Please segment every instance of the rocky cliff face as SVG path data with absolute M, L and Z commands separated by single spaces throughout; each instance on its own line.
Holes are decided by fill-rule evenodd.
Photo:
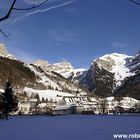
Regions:
M 138 99 L 140 99 L 140 51 L 138 54 L 129 61 L 128 66 L 131 72 L 135 73 L 135 74 L 129 77 L 125 78 L 122 84 L 118 89 L 118 90 L 115 91 L 116 96 L 127 96 L 132 97 Z
M 33 62 L 34 65 L 39 66 L 43 69 L 47 71 L 51 71 L 50 72 L 52 71 L 57 73 L 61 75 L 65 78 L 67 78 L 67 79 L 75 84 L 77 84 L 80 82 L 78 81 L 82 81 L 81 80 L 79 80 L 83 78 L 87 71 L 87 69 L 80 68 L 78 69 L 74 69 L 72 65 L 71 64 L 71 63 L 65 61 L 57 63 L 51 64 L 50 64 L 46 61 L 40 60 L 36 60 L 38 61 Z
M 100 68 L 104 69 L 113 74 L 114 74 L 114 80 L 116 81 L 114 89 L 120 86 L 125 78 L 134 75 L 134 73 L 130 71 L 129 67 L 128 66 L 129 61 L 133 58 L 133 57 L 122 54 L 112 53 L 113 54 L 108 54 L 102 57 L 101 57 L 97 60 L 96 61 L 98 64 L 99 68 Z
M 140 62 L 140 53 L 139 53 L 134 57 L 123 54 L 111 53 L 113 54 L 108 54 L 101 57 L 93 61 L 89 70 L 83 69 L 74 69 L 71 65 L 71 64 L 67 62 L 61 63 L 51 64 L 51 65 L 47 63 L 40 63 L 42 68 L 43 68 L 48 71 L 53 71 L 58 73 L 66 78 L 70 81 L 79 86 L 85 88 L 89 91 L 99 96 L 103 96 L 103 97 L 115 95 L 116 96 L 121 95 L 125 96 L 129 96 L 138 98 L 140 95 L 136 92 L 140 92 L 139 87 L 140 80 L 139 82 Z
M 64 76 L 65 78 L 65 75 L 68 73 L 66 72 L 71 72 L 73 69 L 72 65 L 68 62 L 66 61 L 61 62 L 52 64 L 50 64 L 46 61 L 40 60 L 36 60 L 38 61 L 33 62 L 34 65 L 39 66 L 44 69 L 48 71 L 53 71 L 58 73 Z
M 114 91 L 116 91 L 123 85 L 127 78 L 135 76 L 136 74 L 139 70 L 139 55 L 135 56 L 137 57 L 128 56 L 123 54 L 111 53 L 113 54 L 108 54 L 101 57 L 93 61 L 93 62 L 90 68 L 87 72 L 82 75 L 79 76 L 83 78 L 77 79 L 79 82 L 79 84 L 85 87 L 89 90 L 93 92 L 94 92 L 94 94 L 102 96 L 109 96 L 114 94 Z
M 140 51 L 136 56 L 131 59 L 130 60 L 128 64 L 127 65 L 131 72 L 136 73 L 136 74 L 139 73 L 140 69 Z

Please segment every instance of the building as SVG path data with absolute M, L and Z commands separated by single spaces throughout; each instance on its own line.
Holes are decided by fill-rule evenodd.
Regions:
M 37 99 L 31 99 L 25 98 L 24 100 L 20 100 L 19 102 L 19 106 L 18 113 L 23 115 L 27 115 L 36 113 L 36 104 L 37 106 L 36 102 L 37 104 Z
M 86 114 L 90 113 L 92 114 L 96 112 L 97 99 L 96 101 L 94 98 L 94 100 L 89 97 L 85 96 L 74 96 L 72 97 L 68 96 L 64 96 L 62 99 L 61 103 L 60 103 L 61 105 L 60 109 L 61 107 L 61 111 L 64 106 L 65 110 L 66 110 L 67 107 L 67 110 L 76 110 L 74 111 L 69 111 L 72 113 L 74 112 L 80 114 Z
M 77 113 L 76 110 L 76 106 L 71 104 L 72 105 L 65 105 L 57 106 L 53 109 L 52 110 L 52 115 L 63 115 L 76 114 Z

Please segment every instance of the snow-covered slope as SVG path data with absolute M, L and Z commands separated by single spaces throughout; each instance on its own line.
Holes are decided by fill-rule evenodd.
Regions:
M 85 95 L 86 93 L 85 91 L 73 83 L 71 82 L 60 74 L 56 72 L 52 71 L 51 71 L 47 69 L 42 68 L 42 67 L 31 64 L 25 64 L 26 67 L 30 68 L 30 70 L 34 72 L 37 77 L 36 81 L 41 84 L 42 84 L 47 88 L 45 89 L 50 89 L 62 91 L 66 91 L 70 93 L 76 94 L 78 92 L 80 94 Z
M 64 77 L 68 79 L 72 82 L 77 84 L 77 82 L 78 84 L 81 78 L 82 78 L 84 74 L 87 70 L 88 69 L 81 68 L 75 69 L 70 63 L 65 61 L 57 63 L 51 64 L 48 63 L 48 61 L 40 60 L 36 60 L 38 61 L 33 62 L 34 65 L 39 66 L 44 70 L 47 71 L 51 71 L 49 72 L 53 71 L 58 73 Z
M 98 61 L 98 65 L 99 67 L 104 69 L 112 73 L 114 73 L 114 77 L 116 81 L 116 87 L 120 86 L 123 80 L 127 77 L 133 76 L 136 73 L 131 72 L 128 66 L 127 67 L 129 60 L 133 58 L 134 57 L 130 56 L 124 54 L 112 53 L 113 54 L 108 54 L 101 57 L 97 60 L 95 61 Z
M 81 88 L 75 85 L 67 79 L 60 74 L 65 73 L 72 69 L 74 69 L 73 68 L 70 63 L 66 62 L 63 62 L 54 64 L 50 64 L 46 61 L 39 60 L 34 63 L 37 65 L 32 64 L 28 64 L 24 62 L 20 61 L 11 55 L 9 54 L 4 45 L 5 44 L 0 44 L 0 58 L 1 56 L 0 63 L 0 68 L 1 66 L 0 73 L 0 87 L 2 87 L 5 80 L 6 79 L 10 78 L 12 81 L 15 87 L 18 87 L 17 91 L 20 92 L 25 86 L 31 88 L 43 90 L 44 89 L 48 89 L 57 90 L 65 92 L 66 91 L 70 93 L 76 94 L 77 92 L 83 94 L 87 94 Z
M 112 53 L 111 54 L 107 54 L 94 60 L 91 65 L 90 69 L 88 70 L 80 76 L 82 77 L 79 81 L 79 84 L 85 87 L 91 91 L 94 91 L 95 94 L 103 96 L 109 96 L 113 94 L 115 90 L 119 88 L 124 82 L 125 79 L 131 77 L 133 77 L 136 73 L 136 71 L 139 71 L 140 65 L 139 66 L 140 60 L 140 55 L 138 55 L 135 57 L 129 56 L 124 54 Z
M 63 76 L 75 84 L 79 84 L 79 83 L 85 75 L 85 74 L 87 71 L 87 69 L 81 68 L 77 69 L 74 69 L 64 74 Z
M 27 64 L 20 61 L 10 54 L 9 54 L 4 45 L 5 44 L 0 44 L 0 68 L 1 66 L 0 73 L 0 87 L 2 87 L 5 79 L 10 77 L 15 85 L 22 88 L 26 86 L 27 87 L 37 89 L 50 89 L 57 90 L 69 93 L 80 94 L 84 95 L 87 94 L 87 90 L 82 90 L 86 88 L 89 91 L 93 92 L 98 95 L 105 96 L 112 96 L 114 92 L 119 89 L 121 94 L 126 95 L 125 93 L 131 97 L 136 97 L 136 96 L 140 99 L 139 95 L 140 85 L 139 86 L 140 80 L 140 52 L 134 57 L 123 54 L 113 53 L 105 55 L 93 61 L 89 70 L 81 68 L 76 70 L 70 63 L 65 61 L 58 63 L 53 64 L 49 64 L 48 61 L 38 60 L 31 64 Z M 134 96 L 130 96 L 130 90 Z M 123 91 L 119 88 L 122 87 Z
M 60 86 L 54 82 L 54 81 L 49 78 L 43 70 L 38 67 L 33 66 L 35 65 L 26 64 L 24 65 L 32 70 L 30 71 L 33 71 L 38 78 L 36 80 L 37 82 L 42 84 L 47 88 L 57 89 L 56 88 L 59 90 L 62 90 L 62 88 L 60 88 Z M 49 72 L 47 73 L 51 76 L 53 75 Z
M 127 65 L 130 70 L 134 75 L 130 77 L 128 77 L 125 79 L 124 79 L 123 83 L 116 92 L 117 95 L 122 96 L 127 96 L 135 98 L 140 100 L 140 51 L 138 54 L 129 61 L 128 65 Z
M 29 96 L 33 94 L 38 94 L 41 100 L 43 96 L 44 99 L 48 98 L 46 99 L 50 100 L 59 101 L 61 97 L 62 99 L 63 96 L 67 96 L 70 97 L 74 96 L 74 94 L 66 93 L 68 92 L 63 92 L 52 90 L 37 90 L 30 88 L 25 87 L 24 89 L 24 93 L 25 91 Z
M 128 64 L 128 66 L 131 72 L 135 73 L 139 73 L 140 71 L 140 50 L 136 56 L 132 58 Z

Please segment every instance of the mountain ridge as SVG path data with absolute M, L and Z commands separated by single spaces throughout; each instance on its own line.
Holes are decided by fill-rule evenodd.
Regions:
M 12 55 L 8 53 L 4 45 L 5 44 L 0 44 L 0 83 L 1 89 L 3 81 L 10 77 L 11 79 L 17 87 L 22 87 L 22 88 L 26 87 L 40 89 L 49 89 L 58 90 L 71 93 L 84 95 L 89 94 L 95 95 L 103 97 L 112 96 L 122 96 L 120 95 L 126 96 L 135 97 L 140 99 L 138 92 L 140 91 L 140 85 L 139 87 L 140 80 L 139 76 L 140 70 L 140 52 L 135 56 L 127 56 L 129 55 L 115 53 L 107 54 L 94 60 L 91 64 L 90 69 L 85 69 L 81 68 L 76 70 L 69 62 L 65 61 L 53 64 L 49 64 L 49 62 L 45 60 L 38 60 L 30 64 L 20 61 Z M 136 89 L 136 92 L 130 89 Z M 128 93 L 129 89 L 132 93 Z

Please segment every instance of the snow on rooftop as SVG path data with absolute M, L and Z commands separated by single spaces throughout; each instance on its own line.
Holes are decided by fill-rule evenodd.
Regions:
M 38 106 L 42 108 L 45 107 L 46 107 L 46 103 L 40 103 Z
M 115 99 L 114 98 L 112 95 L 111 97 L 107 97 L 106 99 L 107 101 L 111 101 Z
M 123 97 L 123 100 L 121 100 L 120 104 L 121 102 L 121 107 L 126 108 L 130 108 L 134 106 L 135 104 L 140 103 L 140 101 L 133 98 L 127 97 Z
M 93 102 L 97 102 L 97 99 L 93 98 L 95 97 L 90 97 L 90 100 Z
M 140 102 L 140 101 L 130 97 L 123 97 L 123 101 L 131 102 L 136 103 Z
M 52 110 L 62 110 L 69 109 L 71 105 L 65 105 L 61 106 L 57 106 Z

